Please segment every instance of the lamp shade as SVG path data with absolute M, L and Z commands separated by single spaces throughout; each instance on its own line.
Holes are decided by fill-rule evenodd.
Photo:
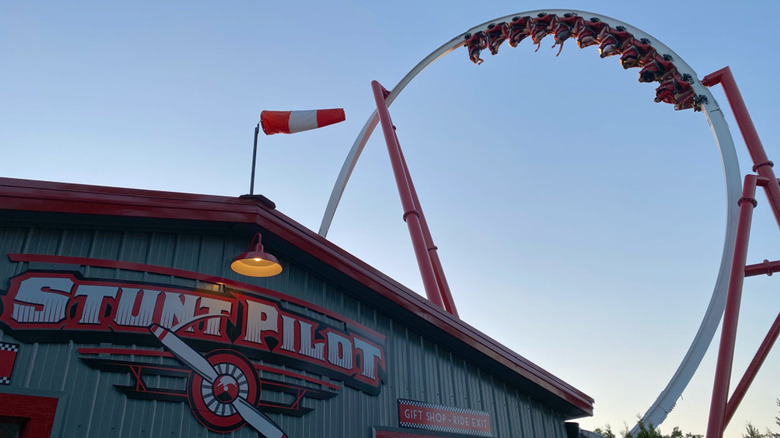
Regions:
M 282 272 L 283 268 L 276 258 L 273 255 L 265 253 L 261 241 L 262 237 L 260 233 L 256 233 L 250 245 L 249 251 L 243 253 L 237 256 L 231 264 L 231 269 L 235 272 L 246 276 L 257 277 L 267 277 L 274 276 Z

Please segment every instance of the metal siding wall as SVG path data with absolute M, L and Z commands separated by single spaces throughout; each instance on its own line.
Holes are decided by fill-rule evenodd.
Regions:
M 305 400 L 303 404 L 315 410 L 300 418 L 270 415 L 292 438 L 368 438 L 373 425 L 398 426 L 397 399 L 402 398 L 456 407 L 486 411 L 490 414 L 494 436 L 505 438 L 534 437 L 565 438 L 564 417 L 477 368 L 457 352 L 444 349 L 421 334 L 413 331 L 307 271 L 268 246 L 267 251 L 276 254 L 285 268 L 281 275 L 266 279 L 250 279 L 253 284 L 282 292 L 328 309 L 373 329 L 387 337 L 385 346 L 387 381 L 376 398 L 346 386 L 331 400 Z M 129 385 L 133 381 L 128 374 L 93 371 L 78 360 L 78 348 L 101 346 L 71 343 L 62 344 L 25 344 L 19 351 L 11 387 L 64 391 L 68 393 L 62 436 L 109 437 L 257 437 L 250 427 L 244 427 L 230 434 L 216 434 L 199 425 L 185 403 L 128 399 L 114 389 L 114 385 Z M 229 270 L 228 265 L 234 255 L 246 249 L 243 239 L 213 235 L 128 231 L 2 227 L 0 231 L 0 288 L 6 288 L 9 278 L 23 271 L 22 267 L 10 262 L 3 254 L 19 252 L 110 259 L 164 266 L 244 281 L 248 280 Z M 183 287 L 212 289 L 217 286 L 180 278 L 111 269 L 89 267 L 83 272 L 90 277 L 160 283 Z M 183 389 L 183 379 L 155 376 L 145 379 L 149 386 Z M 295 305 L 295 309 L 312 319 L 332 323 L 332 319 Z M 173 359 L 136 356 L 129 360 L 154 363 L 175 363 Z M 263 399 L 290 402 L 291 395 L 263 392 Z M 16 342 L 9 334 L 0 331 L 0 340 Z M 275 376 L 278 380 L 294 382 L 292 378 Z

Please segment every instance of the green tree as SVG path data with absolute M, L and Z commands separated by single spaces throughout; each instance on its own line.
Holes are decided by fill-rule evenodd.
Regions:
M 616 438 L 616 436 L 612 430 L 610 425 L 608 423 L 603 430 L 600 428 L 595 428 L 594 432 L 606 438 Z
M 746 432 L 747 433 L 743 434 L 743 438 L 780 438 L 780 433 L 776 433 L 767 428 L 765 433 L 762 434 L 758 429 L 749 422 L 748 422 L 746 426 Z M 780 426 L 780 416 L 775 418 L 776 424 Z M 780 399 L 777 399 L 776 403 L 780 408 Z
M 766 438 L 766 436 L 765 435 L 760 433 L 760 431 L 749 422 L 748 422 L 746 426 L 746 432 L 747 433 L 743 434 L 743 438 Z
M 635 436 L 630 433 L 627 424 L 624 430 L 620 432 L 621 438 L 704 438 L 703 435 L 699 435 L 690 433 L 685 433 L 678 427 L 674 427 L 673 431 L 668 436 L 661 433 L 660 429 L 656 428 L 651 425 L 645 425 L 640 421 L 638 425 L 639 430 Z M 610 425 L 606 425 L 604 429 L 596 428 L 594 432 L 603 436 L 606 438 L 618 438 L 612 430 Z
M 638 424 L 639 429 L 637 433 L 636 437 L 632 436 L 632 434 L 628 431 L 624 432 L 623 436 L 626 438 L 668 438 L 660 433 L 660 429 L 653 427 L 653 424 L 646 425 L 640 421 Z
M 776 417 L 776 423 L 779 427 L 780 425 L 780 416 Z M 780 399 L 777 399 L 777 404 L 779 408 L 780 406 Z

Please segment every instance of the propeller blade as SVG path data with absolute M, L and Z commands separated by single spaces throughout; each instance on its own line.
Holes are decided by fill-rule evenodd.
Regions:
M 286 438 L 283 431 L 269 418 L 258 410 L 243 398 L 239 397 L 232 404 L 242 418 L 257 431 L 266 438 Z
M 161 342 L 167 349 L 177 357 L 177 359 L 190 368 L 210 383 L 214 382 L 218 376 L 218 374 L 207 360 L 185 343 L 171 331 L 156 324 L 152 324 L 149 329 Z

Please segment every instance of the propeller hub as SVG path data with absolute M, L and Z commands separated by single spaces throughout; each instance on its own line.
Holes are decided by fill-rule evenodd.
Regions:
M 231 403 L 238 397 L 239 389 L 238 381 L 233 376 L 226 374 L 221 375 L 215 380 L 213 389 L 215 398 L 222 403 Z

